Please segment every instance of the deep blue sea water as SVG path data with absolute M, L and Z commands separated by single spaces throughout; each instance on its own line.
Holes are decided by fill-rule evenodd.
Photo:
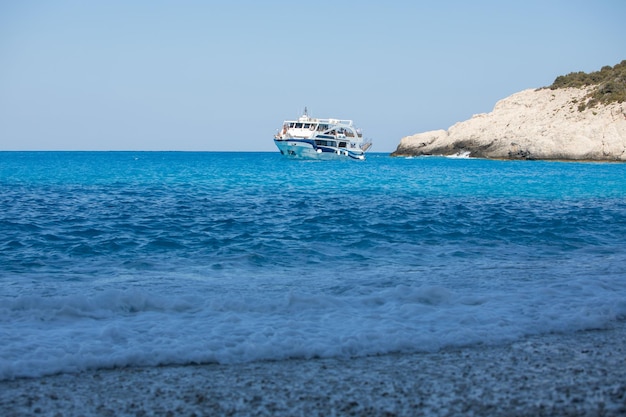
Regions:
M 0 152 L 0 379 L 121 366 L 146 366 L 215 362 L 228 364 L 267 359 L 346 357 L 507 343 L 528 335 L 605 328 L 626 317 L 626 164 L 520 161 L 514 162 L 429 157 L 397 158 L 371 153 L 366 161 L 297 161 L 285 159 L 276 153 L 98 152 Z

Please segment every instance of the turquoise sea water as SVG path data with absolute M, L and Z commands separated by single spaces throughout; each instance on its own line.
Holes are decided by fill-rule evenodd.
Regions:
M 429 157 L 397 158 L 371 153 L 366 161 L 293 161 L 272 153 L 93 152 L 0 152 L 0 379 L 118 366 L 253 361 L 431 351 L 446 347 L 505 343 L 532 334 L 605 328 L 626 317 L 626 164 L 523 161 L 512 162 Z

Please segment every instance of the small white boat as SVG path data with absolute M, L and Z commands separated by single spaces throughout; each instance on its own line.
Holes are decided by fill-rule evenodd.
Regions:
M 282 154 L 290 158 L 327 160 L 328 159 L 349 159 L 364 160 L 366 151 L 371 147 L 372 141 L 364 140 L 361 131 L 353 125 L 352 120 L 330 119 L 321 119 L 309 117 L 306 107 L 303 115 L 296 120 L 285 120 L 282 128 L 274 137 L 274 142 Z

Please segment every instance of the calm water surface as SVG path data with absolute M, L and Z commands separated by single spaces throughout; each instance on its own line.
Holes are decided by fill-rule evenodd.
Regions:
M 0 152 L 0 357 L 0 379 L 117 366 L 252 361 L 430 351 L 445 347 L 505 343 L 527 335 L 609 327 L 626 316 L 626 164 L 570 163 L 527 161 L 512 162 L 439 158 L 396 158 L 371 153 L 366 161 L 309 162 L 285 160 L 277 153 L 93 152 Z

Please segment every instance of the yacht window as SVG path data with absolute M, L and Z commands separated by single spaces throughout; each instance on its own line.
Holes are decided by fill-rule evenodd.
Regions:
M 336 142 L 327 140 L 315 140 L 316 145 L 321 146 L 336 146 Z
M 302 128 L 302 123 L 296 123 L 296 126 L 294 127 L 298 128 Z
M 338 147 L 341 148 L 345 148 L 347 147 L 347 143 L 345 142 L 340 142 Z

